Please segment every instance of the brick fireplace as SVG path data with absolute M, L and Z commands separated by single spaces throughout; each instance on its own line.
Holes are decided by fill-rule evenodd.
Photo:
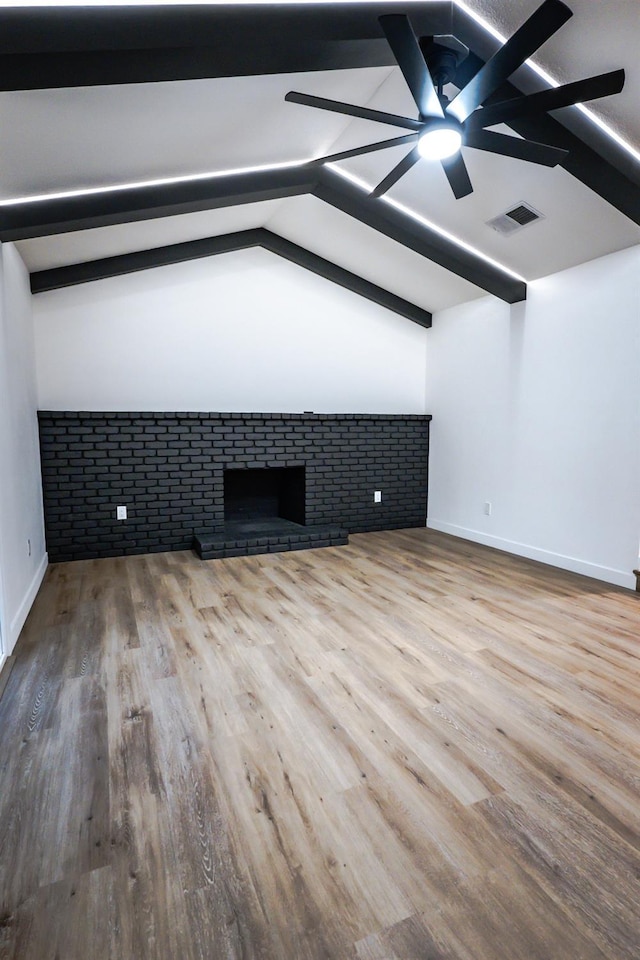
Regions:
M 221 543 L 220 533 L 225 524 L 225 485 L 236 483 L 235 499 L 250 498 L 253 479 L 271 474 L 268 497 L 280 503 L 286 491 L 292 496 L 295 511 L 282 519 L 303 527 L 310 545 L 344 542 L 348 533 L 425 525 L 426 513 L 429 430 L 429 415 L 115 412 L 40 411 L 39 416 L 47 546 L 51 562 L 190 548 L 199 532 Z M 270 544 L 245 544 L 244 552 L 300 548 L 299 532 Z M 236 555 L 241 546 L 220 547 L 214 555 Z M 116 506 L 127 506 L 127 520 L 116 520 Z M 381 490 L 382 501 L 375 504 L 373 493 Z

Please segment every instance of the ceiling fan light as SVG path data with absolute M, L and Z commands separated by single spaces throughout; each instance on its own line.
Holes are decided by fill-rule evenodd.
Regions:
M 418 150 L 422 158 L 433 160 L 441 160 L 452 156 L 460 150 L 462 143 L 462 136 L 460 130 L 450 125 L 433 127 L 422 134 L 418 142 Z

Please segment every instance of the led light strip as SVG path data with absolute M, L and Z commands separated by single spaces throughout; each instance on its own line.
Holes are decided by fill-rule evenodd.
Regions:
M 371 0 L 105 0 L 66 0 L 62 4 L 51 0 L 0 0 L 0 8 L 41 7 L 79 7 L 144 6 L 161 6 L 165 5 L 178 6 L 182 5 L 189 6 L 199 5 L 204 6 L 301 6 L 310 5 L 318 6 L 331 4 L 338 5 L 345 3 L 354 4 L 368 4 Z M 399 4 L 403 6 L 414 3 L 424 5 L 428 3 L 438 2 L 438 0 L 386 0 L 387 4 Z
M 387 195 L 383 195 L 380 200 L 412 219 L 433 231 L 447 240 L 484 261 L 515 279 L 523 282 L 527 282 L 525 278 L 455 235 L 444 229 L 420 214 Z M 370 193 L 375 187 L 367 183 L 361 178 L 346 171 L 333 164 L 326 164 L 327 168 L 339 175 L 366 193 Z
M 91 188 L 36 195 L 31 195 L 0 201 L 0 207 L 6 207 L 19 204 L 31 203 L 82 196 L 88 196 L 141 188 L 161 186 L 220 178 L 236 175 L 273 171 L 281 169 L 289 169 L 305 165 L 310 160 L 300 160 L 268 165 L 226 169 L 226 170 L 142 181 Z

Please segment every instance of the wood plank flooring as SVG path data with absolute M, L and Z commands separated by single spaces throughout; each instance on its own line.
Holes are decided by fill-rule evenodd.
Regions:
M 458 960 L 639 960 L 640 948 L 640 596 L 423 529 L 356 535 L 347 547 L 205 562 L 183 552 L 60 564 L 51 566 L 20 641 L 0 704 L 0 954 L 3 960 Z

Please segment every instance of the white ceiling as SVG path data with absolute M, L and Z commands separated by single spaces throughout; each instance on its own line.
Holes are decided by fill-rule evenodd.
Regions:
M 3 198 L 196 174 L 204 172 L 311 159 L 327 151 L 349 123 L 349 117 L 325 113 L 319 125 L 317 111 L 301 110 L 283 99 L 293 85 L 311 86 L 323 96 L 339 100 L 347 90 L 355 102 L 367 102 L 390 71 L 390 67 L 277 76 L 246 77 L 93 87 L 20 91 L 0 94 L 0 122 L 3 129 L 17 132 L 4 143 L 0 156 L 0 185 Z
M 292 89 L 415 116 L 415 109 L 398 68 L 370 68 L 319 73 L 0 93 L 0 126 L 12 136 L 4 138 L 0 159 L 0 190 L 2 199 L 308 159 L 339 149 L 399 135 L 398 129 L 284 102 L 284 93 Z M 440 167 L 421 160 L 388 195 L 529 280 L 640 242 L 640 228 L 561 168 L 552 169 L 463 148 L 475 193 L 455 201 Z M 310 196 L 21 241 L 18 246 L 30 270 L 38 270 L 261 225 L 428 309 L 435 310 L 479 295 L 484 292 Z M 628 81 L 622 93 L 598 102 L 597 112 L 640 149 L 640 3 L 634 0 L 568 0 L 575 15 L 541 50 L 535 59 L 563 83 L 624 66 Z M 540 3 L 536 0 L 466 0 L 507 37 Z M 542 212 L 546 218 L 507 239 L 491 230 L 485 222 L 524 200 Z M 374 186 L 402 156 L 403 147 L 345 161 L 339 166 Z
M 337 262 L 346 269 L 429 311 L 433 311 L 476 298 L 484 293 L 479 288 L 369 227 L 311 196 L 302 196 L 282 201 L 266 225 L 272 231 L 327 259 Z M 313 224 L 313 230 L 309 231 L 309 224 Z

